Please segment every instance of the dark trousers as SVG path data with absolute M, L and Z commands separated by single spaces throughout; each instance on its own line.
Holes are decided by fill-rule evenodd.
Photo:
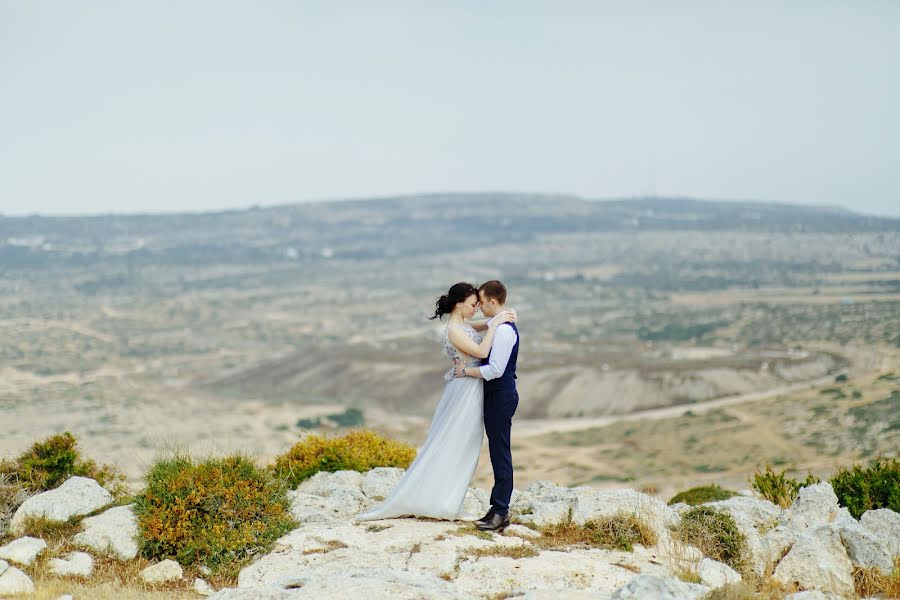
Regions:
M 518 395 L 515 389 L 486 391 L 484 399 L 484 420 L 485 430 L 488 438 L 490 455 L 494 476 L 494 485 L 491 492 L 490 503 L 495 513 L 502 515 L 508 514 L 513 486 L 513 468 L 510 444 L 511 426 L 512 418 L 516 411 L 518 403 Z

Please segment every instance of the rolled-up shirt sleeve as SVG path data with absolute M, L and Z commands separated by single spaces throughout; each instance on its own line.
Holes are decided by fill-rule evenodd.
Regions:
M 517 340 L 517 335 L 514 329 L 509 325 L 504 323 L 497 327 L 492 345 L 489 363 L 483 366 L 479 369 L 484 380 L 491 380 L 501 377 L 505 371 L 511 355 L 512 350 Z

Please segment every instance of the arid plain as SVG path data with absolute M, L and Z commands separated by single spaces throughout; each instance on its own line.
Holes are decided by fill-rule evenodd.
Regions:
M 120 465 L 135 485 L 156 454 L 178 448 L 200 453 L 240 450 L 266 458 L 282 452 L 301 436 L 362 424 L 416 444 L 422 443 L 449 364 L 438 342 L 440 323 L 425 319 L 436 297 L 455 281 L 505 280 L 521 319 L 520 408 L 512 429 L 517 488 L 543 478 L 567 485 L 628 485 L 665 493 L 707 481 L 742 488 L 755 468 L 768 461 L 794 471 L 828 473 L 836 466 L 900 450 L 900 221 L 864 216 L 837 209 L 666 199 L 595 202 L 569 197 L 469 194 L 299 205 L 209 214 L 64 218 L 0 218 L 0 453 L 13 454 L 48 434 L 70 429 L 89 456 Z M 485 486 L 491 475 L 485 447 L 475 483 Z

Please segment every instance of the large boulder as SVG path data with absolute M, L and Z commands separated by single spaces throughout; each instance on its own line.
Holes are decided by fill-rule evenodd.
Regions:
M 623 587 L 614 592 L 611 597 L 612 600 L 698 600 L 710 593 L 710 588 L 704 585 L 683 582 L 677 579 L 640 574 L 635 576 Z
M 136 557 L 138 552 L 138 546 L 137 542 L 138 528 L 137 518 L 131 505 L 112 508 L 96 516 L 87 518 L 82 523 L 82 531 L 74 536 L 74 542 L 94 549 L 101 552 L 106 552 L 122 560 L 130 560 Z
M 0 559 L 3 559 L 27 566 L 31 565 L 38 555 L 47 548 L 47 544 L 42 539 L 26 536 L 14 540 L 0 548 Z
M 846 508 L 841 508 L 833 524 L 834 528 L 839 534 L 850 559 L 853 564 L 861 567 L 879 569 L 884 575 L 890 575 L 893 570 L 893 560 L 887 546 L 879 536 L 862 526 L 849 512 Z
M 35 495 L 25 501 L 17 510 L 10 523 L 10 531 L 15 535 L 21 535 L 24 531 L 24 526 L 29 518 L 42 517 L 52 521 L 64 522 L 73 517 L 88 514 L 110 504 L 113 500 L 112 495 L 98 484 L 95 480 L 83 477 L 74 476 L 66 480 L 62 485 L 55 489 Z
M 802 590 L 816 590 L 849 596 L 854 595 L 853 576 L 853 567 L 837 532 L 828 524 L 809 528 L 801 533 L 789 552 L 778 564 L 771 578 L 787 586 L 796 585 Z
M 539 481 L 531 485 L 524 491 L 514 490 L 512 496 L 510 510 L 520 521 L 538 526 L 543 526 L 561 523 L 567 520 L 574 509 L 577 488 L 573 489 L 560 486 L 548 481 Z

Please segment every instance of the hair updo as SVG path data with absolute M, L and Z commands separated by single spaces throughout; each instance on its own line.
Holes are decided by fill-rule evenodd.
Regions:
M 441 296 L 436 302 L 435 307 L 436 307 L 434 315 L 428 319 L 442 318 L 446 314 L 451 313 L 457 304 L 464 301 L 469 297 L 478 293 L 477 289 L 474 285 L 465 282 L 461 282 L 453 285 L 446 294 Z

